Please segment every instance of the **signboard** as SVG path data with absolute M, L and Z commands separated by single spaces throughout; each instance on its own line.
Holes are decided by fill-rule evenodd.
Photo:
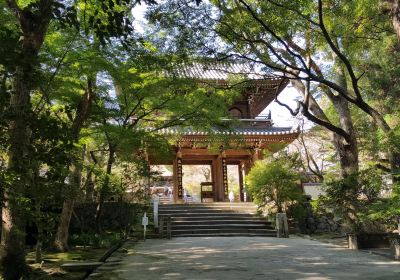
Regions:
M 183 182 L 182 177 L 183 179 L 182 162 L 182 158 L 177 158 L 177 178 L 178 194 L 178 198 L 182 198 L 183 196 Z
M 148 224 L 148 220 L 147 213 L 144 213 L 144 216 L 142 218 L 142 224 L 145 228 Z
M 223 179 L 224 195 L 225 198 L 229 197 L 228 196 L 228 182 L 227 165 L 226 158 L 222 158 L 222 165 Z
M 147 213 L 145 212 L 142 218 L 142 224 L 144 232 L 143 233 L 144 240 L 146 240 L 146 228 L 148 224 L 148 220 Z

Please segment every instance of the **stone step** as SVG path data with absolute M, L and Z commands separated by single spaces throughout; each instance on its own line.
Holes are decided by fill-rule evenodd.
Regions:
M 240 229 L 172 229 L 172 235 L 173 237 L 182 235 L 193 234 L 213 234 L 213 235 L 217 234 L 219 235 L 224 234 L 228 234 L 232 235 L 237 234 L 256 234 L 264 236 L 274 236 L 276 235 L 276 231 L 271 229 L 263 228 L 265 229 L 242 229 L 238 228 Z
M 252 210 L 248 210 L 228 209 L 161 209 L 160 208 L 159 213 L 169 214 L 182 213 L 221 213 L 221 214 L 225 213 L 229 213 L 236 214 L 234 213 L 242 214 L 246 214 L 257 215 L 257 212 Z
M 227 203 L 186 203 L 176 204 L 170 203 L 172 204 L 165 205 L 161 205 L 161 207 L 257 207 L 257 206 L 251 203 L 231 203 L 233 204 Z
M 261 217 L 256 214 L 256 213 L 244 211 L 224 211 L 220 210 L 222 211 L 159 211 L 159 215 L 183 216 L 191 215 L 198 216 L 202 216 L 200 215 L 207 216 L 236 216 L 234 215 L 241 216 L 257 217 Z
M 276 237 L 276 231 L 269 233 L 204 233 L 206 234 L 198 233 L 189 234 L 191 233 L 184 233 L 177 235 L 174 236 L 177 237 L 232 237 L 245 236 L 252 237 L 250 236 L 259 237 Z
M 242 211 L 249 211 L 256 212 L 258 208 L 254 207 L 242 207 L 222 206 L 209 207 L 195 206 L 188 206 L 182 207 L 184 206 L 179 207 L 171 206 L 165 207 L 167 206 L 162 206 L 162 208 L 160 204 L 159 209 L 162 210 L 175 210 L 173 211 L 186 210 L 196 211 L 203 210 L 223 210 Z
M 236 209 L 159 209 L 159 213 L 171 214 L 180 213 L 246 213 L 254 215 L 258 213 L 254 210 L 248 209 L 244 210 Z
M 183 214 L 179 216 L 173 216 L 173 220 L 176 221 L 185 221 L 192 220 L 190 221 L 216 220 L 227 220 L 231 219 L 238 220 L 264 220 L 264 219 L 253 215 L 247 214 L 237 214 L 211 215 L 205 215 L 201 214 L 193 215 L 187 214 Z
M 256 216 L 257 208 L 253 203 L 229 203 L 204 203 L 176 204 L 160 205 L 159 210 L 159 215 L 170 215 L 172 219 L 172 236 L 276 236 L 276 231 L 272 228 L 271 223 L 267 222 L 265 218 Z
M 103 262 L 72 262 L 70 263 L 65 263 L 61 265 L 61 268 L 66 271 L 71 272 L 80 272 L 91 271 L 95 269 L 103 264 Z
M 196 204 L 192 204 L 188 203 L 190 204 L 166 204 L 160 205 L 160 208 L 175 208 L 179 209 L 186 208 L 206 208 L 210 209 L 215 208 L 223 208 L 242 209 L 258 209 L 257 206 L 253 205 L 239 205 L 219 204 L 211 205 Z
M 159 205 L 159 209 L 172 210 L 194 209 L 223 209 L 242 210 L 247 210 L 256 211 L 257 209 L 257 207 L 253 206 L 252 207 L 248 206 L 239 206 L 221 205 L 211 206 L 191 205 L 193 206 L 188 205 L 182 206 L 178 206 L 171 204 L 166 204 L 164 205 Z
M 180 214 L 178 215 L 173 215 L 171 216 L 172 220 L 177 222 L 180 221 L 188 221 L 199 222 L 215 220 L 216 221 L 233 220 L 242 221 L 246 220 L 250 221 L 264 221 L 266 220 L 262 218 L 244 214 L 234 215 L 227 215 L 225 214 L 220 216 L 216 214 L 212 215 L 212 214 L 207 215 L 191 214 Z
M 205 229 L 210 230 L 238 230 L 236 229 L 243 230 L 264 229 L 273 229 L 271 228 L 267 228 L 265 224 L 205 224 L 189 225 L 173 224 L 172 227 L 173 230 L 179 230 L 183 229 L 192 230 L 201 230 Z
M 245 207 L 247 208 L 228 207 L 159 207 L 159 210 L 172 211 L 184 211 L 182 210 L 193 211 L 207 210 L 211 211 L 215 210 L 234 211 L 252 211 L 256 212 L 258 210 L 255 208 L 251 208 Z
M 175 203 L 171 205 L 178 206 L 189 206 L 196 205 L 207 206 L 226 205 L 231 205 L 236 206 L 234 205 L 241 206 L 256 206 L 254 203 L 250 202 L 212 202 L 205 202 L 201 203 L 197 202 L 192 202 L 194 203 Z
M 204 219 L 194 220 L 190 219 L 182 220 L 175 220 L 175 218 L 172 222 L 173 225 L 186 225 L 217 224 L 260 224 L 265 226 L 266 225 L 271 225 L 271 223 L 264 220 L 259 219 L 255 218 L 256 219 L 214 219 L 210 220 Z

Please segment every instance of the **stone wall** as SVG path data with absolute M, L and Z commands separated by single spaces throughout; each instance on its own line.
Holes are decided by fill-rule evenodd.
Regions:
M 101 221 L 101 226 L 103 230 L 120 230 L 126 228 L 126 227 L 138 222 L 142 215 L 144 207 L 144 204 L 135 204 L 123 202 L 105 202 L 103 206 Z M 96 211 L 98 204 L 90 202 L 88 203 L 84 203 L 76 204 L 74 208 L 74 212 L 71 219 L 70 230 L 71 233 L 89 232 L 94 232 L 96 227 L 95 222 Z
M 328 214 L 329 215 L 319 215 L 307 218 L 302 222 L 299 222 L 297 225 L 301 233 L 309 234 L 316 233 L 326 233 L 333 232 L 340 233 L 342 229 L 339 221 L 336 221 L 332 216 Z
M 327 215 L 321 215 L 314 218 L 315 230 L 316 233 L 331 232 L 340 232 L 341 229 L 340 224 L 331 217 Z

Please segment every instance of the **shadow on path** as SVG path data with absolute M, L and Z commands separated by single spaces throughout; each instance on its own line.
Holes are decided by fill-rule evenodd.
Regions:
M 387 280 L 400 279 L 400 263 L 389 260 L 383 257 L 345 249 L 338 246 L 300 238 L 281 239 L 264 237 L 198 237 L 196 238 L 177 238 L 169 240 L 159 240 L 155 239 L 138 243 L 134 248 L 129 243 L 92 275 L 89 279 L 114 279 L 167 280 L 178 279 L 199 280 L 228 279 L 305 279 L 309 280 L 324 279 L 383 279 Z

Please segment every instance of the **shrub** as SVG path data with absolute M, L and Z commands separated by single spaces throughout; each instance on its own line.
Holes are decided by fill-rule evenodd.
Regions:
M 254 201 L 261 207 L 262 207 L 270 203 L 276 212 L 286 212 L 287 206 L 303 199 L 301 187 L 299 187 L 300 179 L 299 172 L 294 169 L 299 166 L 297 158 L 290 157 L 282 153 L 278 158 L 271 158 L 267 161 L 262 161 L 256 162 L 255 166 L 252 168 L 246 179 L 249 194 L 253 197 Z
M 331 209 L 336 216 L 342 219 L 344 228 L 348 231 L 355 232 L 370 232 L 387 231 L 395 229 L 397 222 L 397 218 L 400 214 L 400 200 L 395 188 L 391 197 L 385 197 L 381 195 L 385 187 L 382 174 L 378 169 L 370 168 L 361 171 L 344 179 L 329 179 L 325 181 L 325 185 L 326 195 L 319 200 L 319 204 Z
M 69 240 L 69 244 L 75 246 L 82 246 L 87 247 L 85 246 L 96 247 L 109 247 L 117 243 L 121 240 L 121 235 L 122 234 L 113 232 L 111 233 L 106 233 L 100 234 L 88 233 L 74 234 L 70 236 Z

